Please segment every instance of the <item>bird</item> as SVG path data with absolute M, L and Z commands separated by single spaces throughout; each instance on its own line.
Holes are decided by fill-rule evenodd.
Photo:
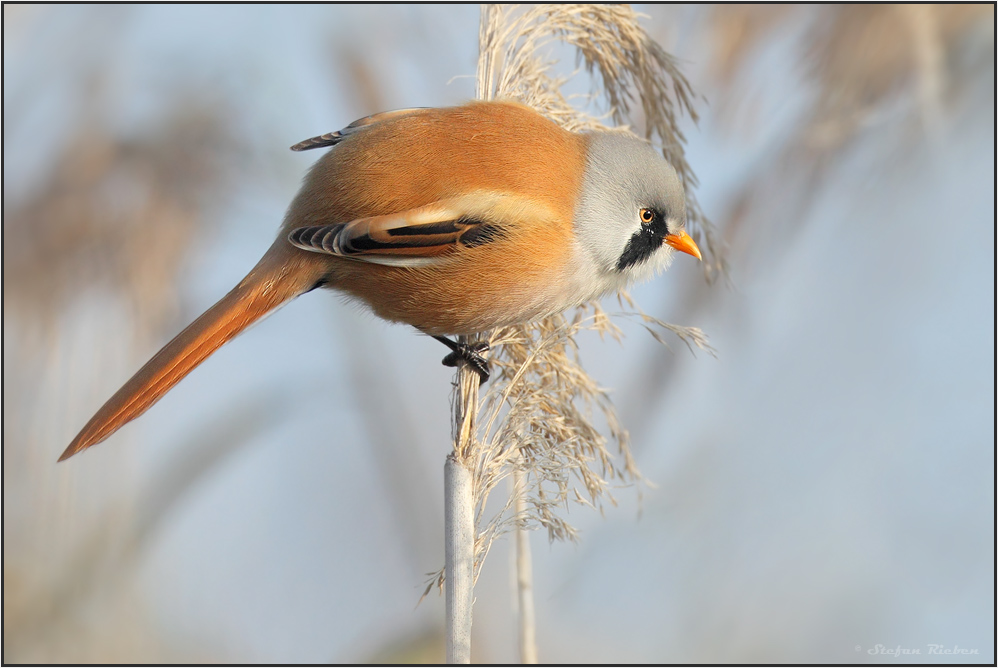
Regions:
M 698 247 L 686 230 L 686 204 L 682 182 L 671 164 L 648 142 L 619 129 L 572 133 L 528 106 L 508 101 L 475 101 L 452 107 L 403 109 L 366 116 L 340 130 L 296 143 L 291 150 L 328 149 L 308 171 L 285 216 L 275 241 L 248 274 L 227 294 L 168 343 L 99 409 L 61 455 L 60 462 L 102 441 L 147 410 L 212 353 L 256 321 L 288 301 L 317 288 L 330 288 L 364 304 L 384 320 L 406 324 L 445 343 L 452 350 L 444 364 L 471 363 L 484 382 L 489 376 L 484 344 L 466 345 L 448 339 L 542 318 L 615 292 L 668 268 L 675 250 L 702 259 Z

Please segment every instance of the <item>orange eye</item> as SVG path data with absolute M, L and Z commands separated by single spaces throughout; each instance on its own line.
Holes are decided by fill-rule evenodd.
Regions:
M 650 209 L 645 208 L 640 211 L 640 218 L 643 224 L 649 224 L 653 221 L 655 217 L 655 213 Z

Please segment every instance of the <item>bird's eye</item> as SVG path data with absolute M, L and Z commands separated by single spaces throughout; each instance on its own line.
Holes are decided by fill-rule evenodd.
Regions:
M 646 208 L 640 210 L 640 219 L 643 224 L 649 224 L 655 220 L 655 214 L 653 210 Z

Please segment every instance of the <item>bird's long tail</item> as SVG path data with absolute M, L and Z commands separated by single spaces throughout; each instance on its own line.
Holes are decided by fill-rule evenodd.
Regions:
M 286 242 L 280 240 L 238 285 L 167 344 L 110 398 L 85 426 L 60 457 L 62 461 L 87 448 L 105 440 L 122 426 L 145 412 L 167 392 L 217 349 L 262 317 L 293 298 L 315 287 L 322 277 L 322 266 L 308 255 L 286 247 Z

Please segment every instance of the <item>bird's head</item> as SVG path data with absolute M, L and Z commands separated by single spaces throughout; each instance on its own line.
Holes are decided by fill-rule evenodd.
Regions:
M 628 133 L 617 131 L 606 131 L 587 134 L 588 148 L 582 190 L 575 214 L 575 229 L 578 242 L 605 281 L 623 286 L 629 283 L 646 279 L 667 268 L 676 249 L 701 259 L 699 248 L 686 231 L 686 207 L 683 186 L 674 168 L 648 143 Z

